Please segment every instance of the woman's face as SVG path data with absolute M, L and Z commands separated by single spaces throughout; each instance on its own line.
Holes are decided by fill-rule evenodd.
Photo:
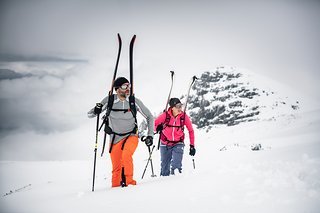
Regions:
M 172 108 L 173 115 L 175 116 L 179 115 L 182 111 L 182 104 L 180 103 L 178 104 L 177 104 L 173 107 Z

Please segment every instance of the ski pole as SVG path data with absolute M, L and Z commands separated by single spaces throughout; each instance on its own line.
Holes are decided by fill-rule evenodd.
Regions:
M 144 176 L 150 160 L 152 163 L 152 154 L 155 147 L 155 146 L 154 144 L 150 152 L 149 153 L 149 157 L 146 165 L 144 171 L 142 175 L 142 179 L 141 177 L 142 180 Z M 150 146 L 149 149 L 150 151 Z
M 153 166 L 152 157 L 150 160 L 152 174 L 151 177 L 156 177 L 156 174 L 155 176 Z M 141 139 L 141 141 L 145 142 L 146 141 L 146 137 L 144 135 Z M 151 149 L 150 151 L 150 146 L 148 146 L 148 149 L 150 155 Z
M 100 112 L 97 116 L 96 131 L 95 141 L 94 156 L 94 161 L 93 176 L 93 180 L 92 191 L 94 191 L 95 178 L 96 162 L 97 151 L 98 143 L 98 138 L 99 126 L 99 122 Z M 96 107 L 100 107 L 101 109 L 102 105 L 101 103 L 100 103 L 96 103 Z
M 153 163 L 151 158 L 150 157 L 150 162 L 152 174 L 151 177 L 156 177 L 156 175 L 154 173 Z M 148 146 L 148 150 L 150 154 L 151 151 L 150 146 Z
M 193 163 L 193 167 L 195 170 L 195 162 L 194 158 L 192 158 Z

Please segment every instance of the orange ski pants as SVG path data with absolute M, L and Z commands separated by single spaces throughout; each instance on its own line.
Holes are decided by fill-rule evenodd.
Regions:
M 112 163 L 112 187 L 117 187 L 121 185 L 120 182 L 121 182 L 122 174 L 123 167 L 124 169 L 124 173 L 126 181 L 126 185 L 136 185 L 136 181 L 134 180 L 133 179 L 133 159 L 132 157 L 138 145 L 138 136 L 133 135 L 135 136 L 129 136 L 126 140 L 126 137 L 116 144 L 113 145 L 110 155 Z M 123 145 L 125 142 L 124 147 Z

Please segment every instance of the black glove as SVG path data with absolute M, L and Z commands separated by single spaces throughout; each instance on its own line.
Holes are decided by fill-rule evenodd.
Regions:
M 195 150 L 194 145 L 190 145 L 189 155 L 192 156 L 194 156 L 196 152 L 196 148 Z
M 100 103 L 97 103 L 94 109 L 94 114 L 97 115 L 101 113 L 102 111 L 102 106 L 104 106 Z
M 145 144 L 148 146 L 152 146 L 153 144 L 153 137 L 151 136 L 147 136 L 145 140 Z
M 156 132 L 161 132 L 163 129 L 163 124 L 159 124 L 156 128 Z

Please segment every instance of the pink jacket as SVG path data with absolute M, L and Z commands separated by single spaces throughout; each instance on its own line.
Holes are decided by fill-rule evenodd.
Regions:
M 169 142 L 172 141 L 176 141 L 176 142 L 180 141 L 184 139 L 184 133 L 180 127 L 174 127 L 166 126 L 167 124 L 165 124 L 163 130 L 162 129 L 161 139 L 162 143 L 171 146 L 169 145 L 174 145 L 174 142 Z M 186 126 L 189 132 L 189 135 L 190 145 L 194 145 L 194 132 L 191 121 L 188 115 L 185 115 L 185 117 L 184 126 Z M 170 120 L 168 124 L 173 126 L 180 126 L 180 121 L 181 123 L 180 117 L 184 115 L 186 113 L 181 113 L 175 117 L 172 115 L 172 111 L 170 107 L 167 112 L 170 118 Z M 155 129 L 160 124 L 164 124 L 166 119 L 166 112 L 164 112 L 156 118 L 155 123 Z

